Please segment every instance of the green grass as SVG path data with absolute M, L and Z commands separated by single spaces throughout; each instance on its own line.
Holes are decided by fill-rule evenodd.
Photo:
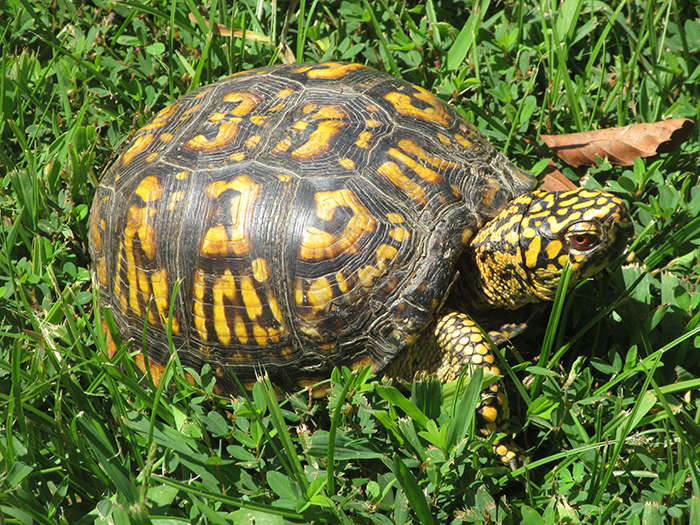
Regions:
M 559 320 L 548 327 L 546 317 L 505 354 L 517 382 L 511 381 L 518 441 L 533 453 L 529 468 L 514 475 L 493 462 L 489 445 L 473 437 L 471 404 L 480 378 L 460 397 L 431 380 L 419 382 L 408 395 L 383 382 L 338 371 L 329 396 L 313 404 L 298 396 L 280 403 L 259 383 L 248 401 L 211 398 L 212 374 L 205 369 L 194 387 L 181 379 L 174 365 L 176 389 L 153 389 L 138 380 L 125 350 L 114 364 L 105 357 L 103 336 L 97 331 L 87 249 L 86 223 L 98 179 L 134 131 L 161 108 L 196 87 L 237 71 L 293 58 L 298 61 L 345 60 L 365 63 L 431 89 L 475 122 L 495 145 L 523 167 L 539 173 L 552 156 L 538 136 L 683 117 L 698 121 L 700 81 L 700 8 L 691 0 L 609 2 L 525 0 L 510 3 L 429 1 L 422 5 L 385 1 L 207 2 L 207 18 L 252 37 L 233 39 L 212 33 L 194 2 L 92 2 L 9 0 L 1 4 L 0 167 L 0 522 L 11 523 L 398 523 L 700 523 L 700 292 L 700 204 L 698 132 L 678 150 L 628 167 L 561 168 L 566 176 L 586 187 L 605 187 L 627 201 L 637 228 L 630 254 L 598 279 L 579 286 L 554 311 Z

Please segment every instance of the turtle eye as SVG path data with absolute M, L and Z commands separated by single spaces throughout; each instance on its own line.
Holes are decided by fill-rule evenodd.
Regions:
M 600 238 L 596 235 L 588 233 L 575 233 L 570 238 L 570 242 L 573 247 L 580 250 L 584 250 L 592 248 L 600 243 Z

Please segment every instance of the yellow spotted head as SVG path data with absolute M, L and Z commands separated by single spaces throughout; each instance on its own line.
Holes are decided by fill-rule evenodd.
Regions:
M 633 227 L 625 205 L 618 197 L 601 191 L 581 189 L 563 192 L 536 192 L 530 196 L 531 203 L 521 222 L 520 246 L 524 262 L 531 281 L 541 299 L 554 300 L 561 273 L 567 261 L 571 264 L 573 283 L 592 276 L 601 271 L 612 261 L 620 256 L 633 232 Z
M 600 272 L 613 260 L 620 256 L 633 232 L 632 223 L 624 203 L 617 197 L 600 191 L 579 189 L 565 192 L 550 192 L 538 191 L 518 197 L 495 218 L 484 226 L 475 237 L 460 262 L 460 271 L 465 277 L 460 299 L 471 306 L 515 309 L 534 302 L 554 299 L 564 266 L 568 260 L 572 271 L 571 285 Z

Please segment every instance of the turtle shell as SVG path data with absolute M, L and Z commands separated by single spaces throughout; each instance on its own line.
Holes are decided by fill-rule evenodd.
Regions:
M 102 307 L 110 307 L 122 340 L 133 339 L 140 346 L 146 325 L 146 349 L 152 370 L 164 366 L 170 354 L 166 327 L 171 323 L 173 343 L 183 364 L 198 370 L 206 363 L 212 364 L 220 391 L 233 392 L 232 372 L 248 387 L 264 368 L 279 387 L 291 391 L 329 377 L 333 367 L 370 365 L 379 373 L 423 332 L 445 300 L 456 275 L 456 262 L 473 235 L 515 197 L 532 189 L 535 179 L 500 155 L 473 126 L 449 106 L 424 89 L 360 64 L 327 63 L 275 66 L 242 72 L 193 92 L 159 112 L 138 134 L 105 176 L 97 190 L 90 221 L 90 249 Z

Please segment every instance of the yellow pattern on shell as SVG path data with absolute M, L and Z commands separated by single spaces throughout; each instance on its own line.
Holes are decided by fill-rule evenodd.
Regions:
M 343 120 L 347 118 L 347 114 L 341 107 L 332 105 L 327 105 L 321 107 L 318 111 L 311 116 L 312 119 L 319 120 Z
M 410 157 L 399 151 L 394 148 L 389 148 L 388 153 L 389 155 L 398 160 L 412 170 L 422 179 L 431 184 L 441 184 L 445 179 L 435 171 L 421 165 Z
M 248 121 L 255 125 L 261 127 L 263 127 L 269 118 L 269 116 L 256 115 L 249 117 Z
M 345 276 L 342 272 L 337 272 L 335 275 L 335 279 L 339 289 L 341 293 L 346 294 L 349 290 L 349 286 Z
M 359 200 L 353 191 L 347 188 L 341 190 L 326 192 L 317 192 L 314 197 L 316 204 L 316 214 L 322 221 L 330 221 L 338 207 L 345 207 L 352 210 L 353 215 L 340 235 L 335 235 L 318 229 L 310 226 L 302 235 L 299 254 L 302 259 L 310 260 L 329 259 L 335 258 L 342 253 L 357 253 L 360 239 L 368 233 L 375 231 L 377 222 L 369 211 Z
M 292 88 L 288 88 L 281 90 L 277 95 L 278 97 L 283 99 L 294 93 L 296 91 Z
M 253 135 L 246 140 L 245 147 L 247 149 L 254 149 L 259 143 L 261 139 L 261 135 Z
M 239 118 L 234 118 L 229 121 L 221 124 L 217 131 L 217 135 L 214 139 L 210 140 L 203 135 L 198 135 L 188 141 L 185 146 L 188 149 L 197 151 L 204 150 L 212 150 L 221 148 L 232 143 L 236 138 L 240 129 L 238 125 L 242 120 Z
M 428 108 L 422 109 L 413 105 L 413 98 L 403 93 L 395 92 L 390 92 L 384 95 L 384 98 L 392 104 L 398 113 L 408 117 L 417 118 L 429 122 L 437 124 L 443 127 L 447 128 L 451 125 L 453 120 L 446 111 L 444 103 L 438 99 L 428 91 L 417 86 L 412 86 L 417 92 L 412 95 L 417 99 L 428 104 Z
M 321 311 L 330 303 L 334 296 L 333 290 L 328 279 L 323 277 L 313 281 L 307 291 L 307 297 L 309 304 L 315 307 L 314 311 Z
M 404 240 L 408 240 L 410 238 L 410 234 L 406 228 L 400 227 L 396 227 L 389 230 L 389 236 L 398 242 L 404 242 Z
M 377 171 L 379 174 L 388 180 L 395 186 L 404 192 L 413 200 L 423 204 L 427 203 L 425 191 L 420 185 L 416 183 L 409 177 L 404 174 L 398 164 L 390 161 L 387 161 L 379 167 Z
M 174 103 L 160 111 L 150 123 L 141 128 L 141 132 L 150 131 L 161 128 L 166 125 L 169 118 L 179 109 L 179 103 Z
M 385 244 L 381 244 L 376 251 L 378 262 L 384 263 L 388 260 L 394 259 L 398 253 L 398 249 L 392 246 Z
M 242 277 L 240 281 L 241 294 L 248 318 L 253 321 L 262 315 L 262 303 L 255 289 L 253 281 L 250 277 Z
M 131 206 L 128 212 L 127 219 L 127 224 L 124 231 L 125 237 L 125 244 L 129 242 L 128 252 L 132 253 L 132 242 L 135 237 L 139 238 L 141 249 L 147 257 L 151 260 L 155 257 L 156 251 L 156 232 L 153 223 L 153 218 L 157 212 L 155 208 L 151 207 L 146 207 L 142 208 L 135 206 Z
M 201 246 L 201 253 L 206 256 L 213 257 L 222 257 L 228 255 L 229 251 L 229 240 L 226 228 L 222 225 L 218 225 L 208 229 L 205 234 Z
M 223 276 L 217 278 L 212 288 L 214 327 L 219 342 L 224 345 L 229 345 L 231 341 L 231 334 L 226 313 L 226 307 L 224 299 L 231 301 L 235 300 L 237 292 L 235 280 L 229 269 L 226 269 Z
M 365 149 L 369 148 L 370 145 L 369 142 L 372 139 L 373 135 L 370 131 L 361 132 L 355 144 L 359 147 Z
M 290 137 L 285 137 L 283 140 L 279 141 L 273 149 L 272 152 L 273 154 L 278 153 L 283 153 L 287 151 L 292 144 L 292 141 Z
M 358 64 L 345 64 L 329 62 L 311 69 L 301 68 L 297 69 L 297 71 L 306 72 L 308 78 L 313 79 L 335 80 L 343 78 L 349 73 L 356 70 L 366 68 L 368 67 Z
M 263 282 L 270 278 L 270 271 L 267 264 L 267 260 L 260 258 L 256 258 L 252 262 L 253 275 L 256 281 Z
M 238 340 L 241 345 L 247 345 L 249 338 L 246 326 L 244 321 L 240 313 L 236 312 L 234 315 L 234 332 Z
M 226 240 L 219 230 L 212 233 L 214 241 L 228 243 L 228 254 L 242 255 L 250 251 L 250 241 L 248 231 L 255 204 L 258 198 L 260 187 L 252 178 L 246 175 L 241 175 L 229 181 L 215 181 L 206 188 L 205 193 L 211 199 L 218 199 L 224 191 L 231 190 L 236 194 L 230 198 L 231 223 L 229 227 L 231 234 Z
M 298 148 L 292 151 L 292 156 L 295 160 L 302 161 L 306 161 L 314 159 L 324 154 L 330 149 L 332 140 L 348 123 L 344 121 L 325 120 L 319 123 L 317 129 L 311 133 L 307 142 L 302 145 Z
M 229 113 L 237 117 L 241 117 L 249 114 L 258 107 L 262 99 L 256 94 L 246 91 L 233 91 L 226 94 L 222 99 L 226 102 L 238 103 L 239 104 Z
M 134 193 L 140 197 L 143 202 L 147 203 L 154 202 L 160 199 L 163 188 L 156 176 L 151 175 L 142 179 Z
M 168 283 L 167 270 L 164 268 L 154 271 L 151 275 L 150 280 L 152 288 L 154 300 L 157 310 L 166 327 L 168 321 L 170 300 Z M 179 323 L 177 318 L 173 316 L 172 323 L 172 330 L 174 335 L 179 335 Z
M 135 156 L 147 150 L 150 145 L 154 139 L 154 134 L 145 134 L 139 136 L 134 142 L 129 149 L 125 152 L 121 158 L 121 165 L 127 166 L 131 163 Z
M 200 339 L 205 342 L 208 341 L 208 332 L 206 326 L 206 316 L 204 308 L 205 282 L 206 274 L 202 268 L 197 268 L 194 274 L 193 285 L 192 284 L 194 302 L 193 309 L 193 315 L 195 328 Z

